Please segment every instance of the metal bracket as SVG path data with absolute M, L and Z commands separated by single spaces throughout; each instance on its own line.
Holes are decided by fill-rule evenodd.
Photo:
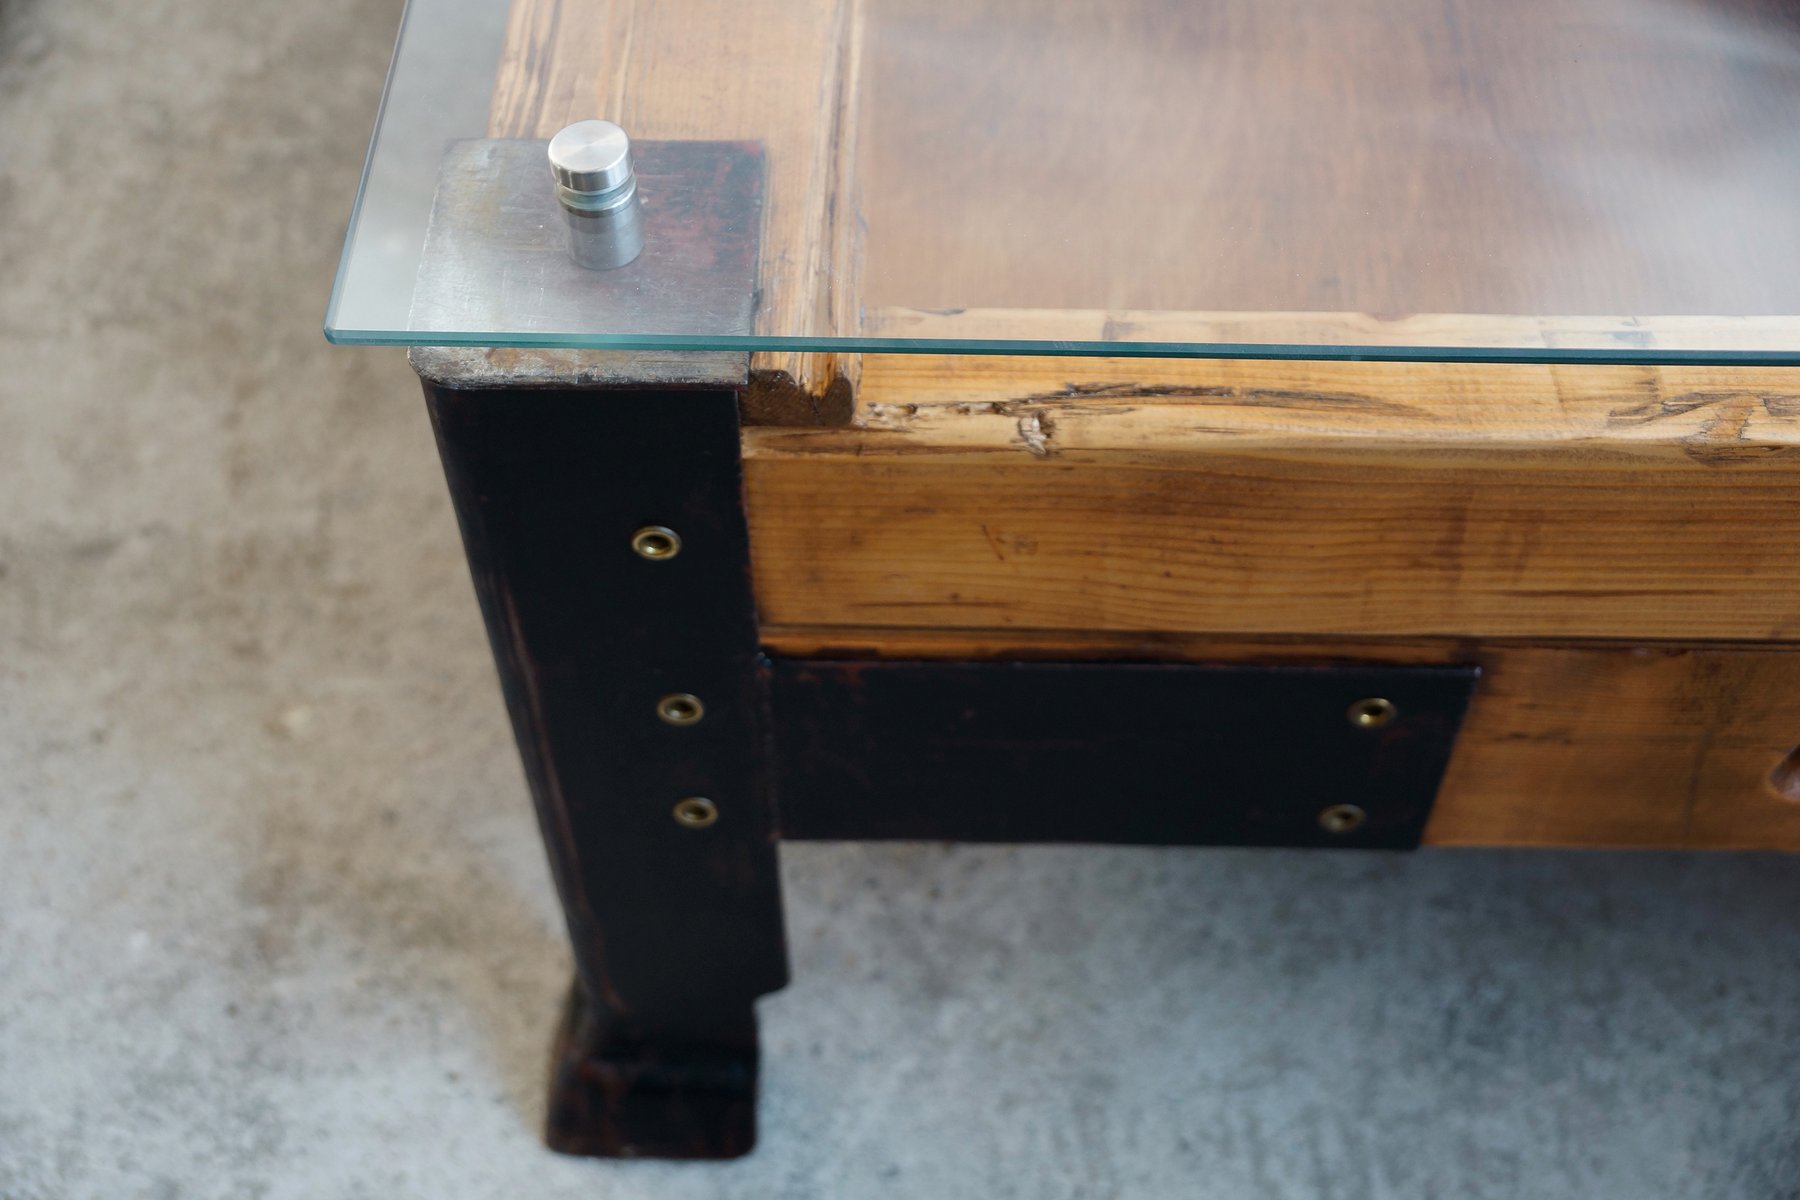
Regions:
M 772 662 L 773 725 L 779 765 L 778 830 L 782 839 L 877 839 L 1410 848 L 1417 845 L 1477 677 L 1475 667 L 1221 666 L 1034 663 Z
M 410 330 L 443 332 L 451 342 L 491 345 L 504 339 L 493 331 L 524 335 L 699 336 L 750 335 L 755 304 L 764 174 L 761 146 L 749 142 L 637 141 L 631 149 L 642 213 L 643 251 L 628 265 L 597 272 L 572 261 L 545 140 L 481 139 L 449 143 L 443 159 L 410 310 Z

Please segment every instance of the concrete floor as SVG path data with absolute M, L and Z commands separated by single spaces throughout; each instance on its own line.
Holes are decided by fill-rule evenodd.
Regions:
M 1249 852 L 806 847 L 785 854 L 796 984 L 765 1004 L 764 1145 L 739 1165 L 610 1164 L 553 1157 L 537 1141 L 547 1038 L 570 967 L 423 413 L 400 353 L 326 347 L 318 327 L 394 28 L 397 0 L 97 0 L 81 5 L 0 0 L 0 1003 L 0 1198 L 153 1197 L 858 1197 L 1661 1198 L 1800 1196 L 1800 863 L 1775 857 L 1494 853 L 1362 857 Z

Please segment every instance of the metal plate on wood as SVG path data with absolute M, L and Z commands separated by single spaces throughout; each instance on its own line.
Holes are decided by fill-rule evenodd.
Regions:
M 1417 845 L 1477 677 L 1475 667 L 1255 666 L 779 661 L 771 663 L 779 836 L 788 839 L 866 839 L 1318 846 L 1409 848 Z
M 633 263 L 607 271 L 578 267 L 566 249 L 564 225 L 543 140 L 479 139 L 450 143 L 445 152 L 412 299 L 409 330 L 443 332 L 447 343 L 496 345 L 507 339 L 493 331 L 538 335 L 565 334 L 589 343 L 597 329 L 613 335 L 749 335 L 752 331 L 763 187 L 762 151 L 754 142 L 638 141 L 631 146 L 642 206 L 644 249 Z

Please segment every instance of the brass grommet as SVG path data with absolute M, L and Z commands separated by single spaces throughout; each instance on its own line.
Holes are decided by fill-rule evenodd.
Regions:
M 688 726 L 696 724 L 703 718 L 705 711 L 702 701 L 696 696 L 686 693 L 676 693 L 662 696 L 656 704 L 656 715 L 665 723 L 675 726 Z
M 631 546 L 635 553 L 648 560 L 657 561 L 671 559 L 679 553 L 682 545 L 681 539 L 675 531 L 664 526 L 652 525 L 638 529 L 631 538 Z
M 704 797 L 693 796 L 681 799 L 674 805 L 673 812 L 675 820 L 680 824 L 689 828 L 705 828 L 715 823 L 720 815 L 717 805 L 712 801 Z
M 1351 724 L 1359 728 L 1370 729 L 1380 727 L 1392 721 L 1398 714 L 1398 708 L 1389 700 L 1378 697 L 1371 697 L 1358 700 L 1349 706 L 1346 715 Z
M 1319 813 L 1318 822 L 1321 828 L 1329 834 L 1338 835 L 1348 834 L 1362 827 L 1367 822 L 1367 813 L 1355 804 L 1335 804 L 1324 809 Z

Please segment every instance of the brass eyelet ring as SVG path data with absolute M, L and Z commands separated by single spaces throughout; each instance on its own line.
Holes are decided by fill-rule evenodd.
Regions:
M 720 817 L 718 806 L 708 798 L 695 796 L 681 799 L 673 807 L 673 816 L 678 823 L 688 828 L 699 829 L 713 825 Z
M 664 723 L 674 726 L 690 726 L 700 722 L 705 714 L 704 704 L 698 697 L 688 693 L 673 693 L 661 697 L 656 703 L 656 714 Z
M 1347 718 L 1352 725 L 1364 729 L 1378 728 L 1391 722 L 1398 714 L 1397 706 L 1390 700 L 1379 697 L 1371 697 L 1358 700 L 1349 706 L 1346 712 Z
M 1358 805 L 1343 803 L 1332 805 L 1322 810 L 1318 816 L 1318 823 L 1325 832 L 1334 835 L 1345 835 L 1360 829 L 1367 821 L 1367 813 Z
M 631 548 L 642 558 L 652 561 L 665 561 L 678 555 L 682 546 L 681 537 L 673 530 L 665 526 L 653 525 L 639 528 L 631 537 Z

